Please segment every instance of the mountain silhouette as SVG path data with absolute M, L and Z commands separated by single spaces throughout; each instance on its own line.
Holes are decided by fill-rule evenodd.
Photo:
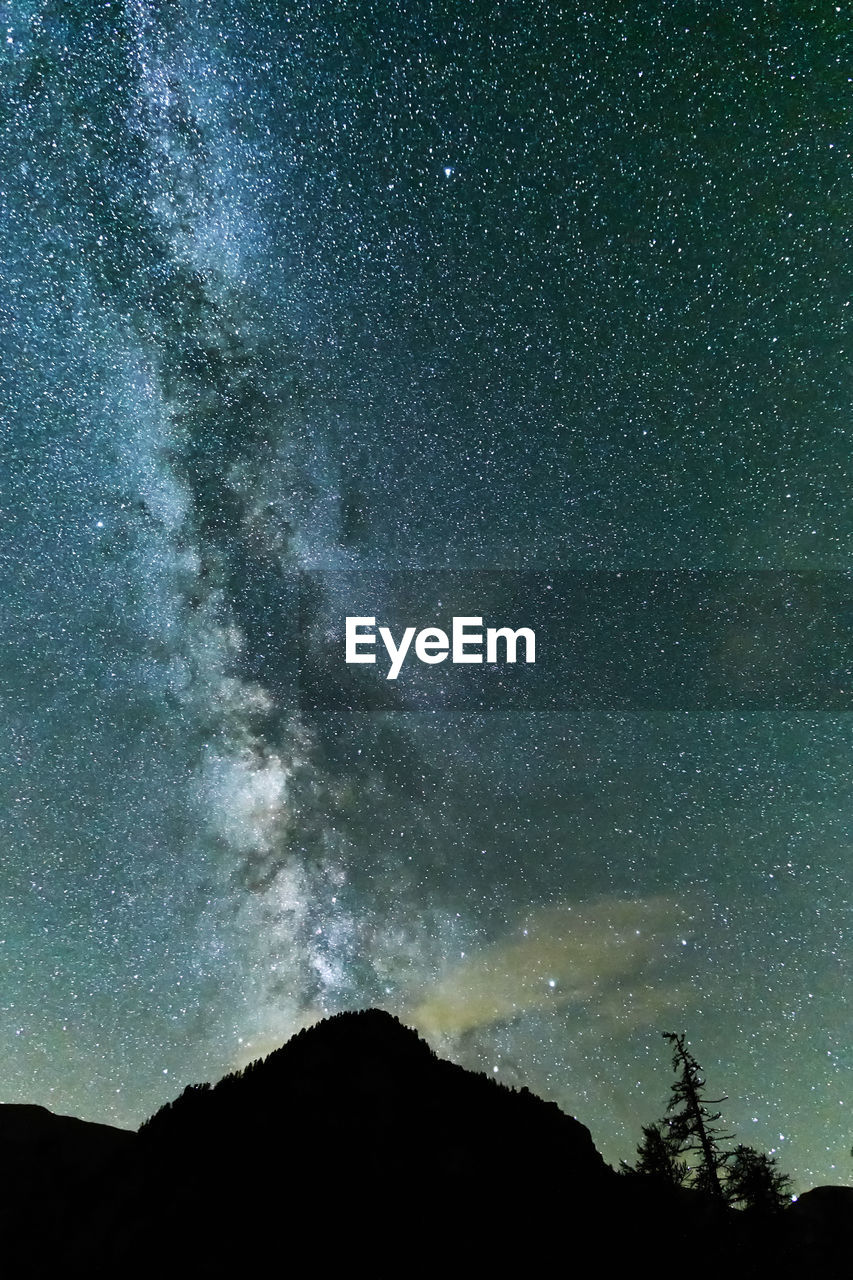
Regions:
M 303 1031 L 266 1058 L 211 1085 L 192 1085 L 133 1133 L 56 1116 L 38 1107 L 0 1107 L 6 1271 L 12 1276 L 177 1276 L 285 1273 L 311 1266 L 324 1273 L 366 1268 L 395 1274 L 494 1273 L 609 1275 L 644 1267 L 682 1269 L 691 1276 L 845 1275 L 853 1242 L 850 1188 L 819 1188 L 769 1222 L 726 1208 L 692 1191 L 662 1187 L 649 1178 L 620 1174 L 605 1164 L 585 1126 L 549 1102 L 438 1058 L 416 1033 L 379 1009 L 338 1015 Z

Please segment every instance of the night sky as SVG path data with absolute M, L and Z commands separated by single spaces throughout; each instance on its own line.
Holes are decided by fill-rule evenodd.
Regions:
M 608 1161 L 631 1156 L 641 1127 L 661 1114 L 672 1076 L 661 1030 L 685 1030 L 739 1140 L 776 1153 L 798 1187 L 851 1180 L 849 877 L 853 836 L 852 722 L 848 713 L 583 710 L 356 714 L 302 710 L 287 699 L 289 653 L 274 620 L 286 615 L 288 575 L 335 570 L 849 569 L 853 542 L 850 418 L 851 12 L 847 4 L 606 4 L 241 0 L 7 0 L 1 5 L 0 724 L 0 1097 L 132 1126 L 187 1084 L 244 1064 L 327 1012 L 379 1004 L 413 1023 L 446 1055 L 552 1098 L 585 1122 Z

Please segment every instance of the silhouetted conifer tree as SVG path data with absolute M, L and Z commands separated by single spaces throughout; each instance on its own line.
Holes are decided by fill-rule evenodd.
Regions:
M 679 1155 L 695 1155 L 698 1159 L 691 1185 L 719 1200 L 727 1198 L 719 1175 L 731 1155 L 720 1147 L 722 1142 L 730 1140 L 733 1135 L 721 1133 L 716 1123 L 721 1117 L 721 1112 L 709 1110 L 727 1099 L 706 1099 L 704 1095 L 705 1084 L 699 1065 L 687 1048 L 685 1034 L 663 1033 L 664 1037 L 673 1047 L 672 1066 L 679 1076 L 672 1086 L 666 1121 L 671 1142 L 676 1145 Z
M 643 1136 L 637 1147 L 637 1159 L 634 1165 L 623 1162 L 623 1168 L 626 1172 L 649 1176 L 671 1185 L 684 1185 L 688 1172 L 687 1162 L 680 1159 L 681 1150 L 680 1143 L 670 1133 L 668 1122 L 664 1120 L 643 1127 Z
M 637 1160 L 633 1166 L 623 1160 L 622 1167 L 626 1173 L 646 1175 L 676 1186 L 688 1185 L 732 1206 L 765 1214 L 777 1212 L 791 1201 L 791 1180 L 779 1170 L 775 1158 L 742 1144 L 732 1152 L 722 1148 L 734 1135 L 721 1133 L 718 1123 L 721 1112 L 710 1110 L 727 1098 L 709 1099 L 704 1095 L 705 1085 L 699 1065 L 687 1048 L 685 1034 L 662 1033 L 673 1048 L 672 1066 L 679 1076 L 672 1086 L 666 1116 L 658 1122 L 643 1127 L 643 1137 L 637 1148 Z
M 775 1158 L 746 1145 L 737 1145 L 726 1170 L 725 1190 L 730 1203 L 742 1208 L 765 1214 L 775 1213 L 786 1207 L 791 1198 L 791 1179 L 779 1170 Z

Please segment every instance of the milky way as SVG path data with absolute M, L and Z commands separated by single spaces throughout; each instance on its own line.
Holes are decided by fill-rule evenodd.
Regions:
M 214 1077 L 268 1050 L 323 1013 L 378 1003 L 418 1025 L 445 1054 L 555 1099 L 586 1122 L 609 1160 L 630 1155 L 642 1124 L 658 1116 L 670 1081 L 660 1031 L 684 1029 L 741 1140 L 774 1152 L 799 1185 L 849 1179 L 849 855 L 853 817 L 849 716 L 793 713 L 334 714 L 300 710 L 287 636 L 297 572 L 434 569 L 847 569 L 853 544 L 849 507 L 849 15 L 831 6 L 644 6 L 316 3 L 211 0 L 86 4 L 13 0 L 2 5 L 2 474 L 0 480 L 3 909 L 0 1062 L 4 1098 L 132 1125 L 191 1080 Z

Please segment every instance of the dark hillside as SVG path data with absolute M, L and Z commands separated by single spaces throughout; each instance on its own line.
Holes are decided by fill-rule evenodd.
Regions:
M 3 1185 L 7 1273 L 16 1276 L 118 1276 L 274 1275 L 310 1267 L 324 1274 L 368 1269 L 383 1274 L 617 1275 L 640 1269 L 682 1269 L 692 1277 L 844 1276 L 853 1245 L 853 1192 L 846 1188 L 819 1188 L 782 1213 L 767 1219 L 727 1208 L 691 1191 L 661 1186 L 653 1178 L 618 1173 L 604 1163 L 584 1125 L 526 1090 L 516 1091 L 438 1058 L 416 1034 L 383 1011 L 341 1014 L 300 1033 L 276 1052 L 213 1085 L 192 1086 L 133 1134 L 56 1116 L 36 1107 L 0 1108 L 0 1137 L 6 1156 Z

